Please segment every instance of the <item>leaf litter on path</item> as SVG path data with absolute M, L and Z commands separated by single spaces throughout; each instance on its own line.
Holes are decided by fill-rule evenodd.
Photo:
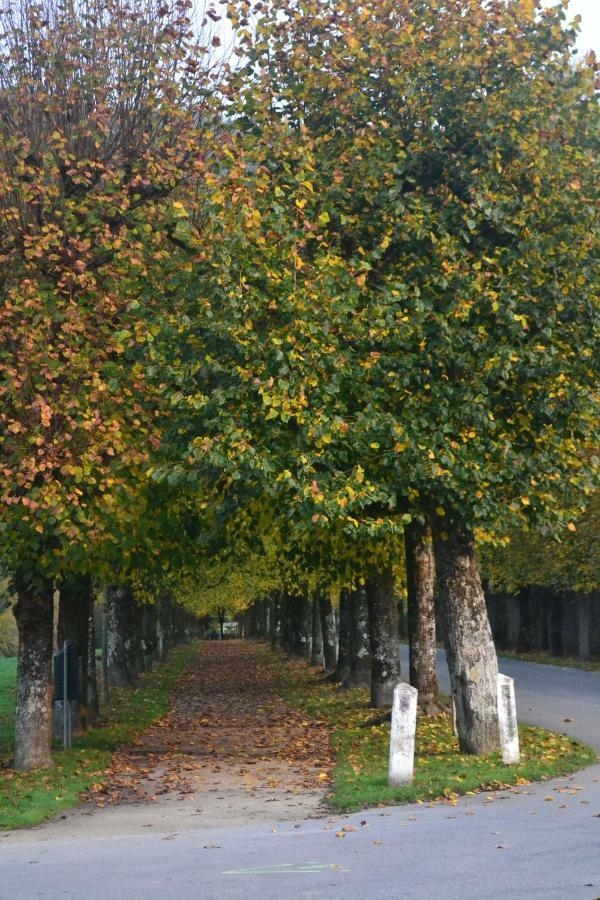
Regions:
M 316 811 L 333 765 L 330 729 L 324 721 L 311 719 L 289 706 L 279 693 L 272 667 L 265 664 L 259 649 L 249 642 L 227 641 L 223 642 L 204 642 L 196 659 L 180 679 L 173 693 L 169 714 L 138 737 L 133 745 L 116 753 L 105 782 L 94 786 L 87 797 L 99 806 L 193 800 L 201 812 L 210 806 L 213 817 L 221 810 L 225 819 L 238 814 L 251 820 L 267 816 L 288 818 Z M 309 797 L 309 810 L 303 807 Z

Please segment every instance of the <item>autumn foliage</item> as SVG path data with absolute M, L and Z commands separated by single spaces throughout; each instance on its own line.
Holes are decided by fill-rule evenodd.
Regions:
M 469 752 L 495 746 L 495 662 L 475 552 L 475 538 L 495 542 L 518 528 L 574 529 L 598 484 L 598 173 L 598 61 L 574 59 L 575 26 L 568 26 L 562 6 L 544 8 L 535 0 L 377 0 L 312 0 L 223 3 L 193 12 L 189 0 L 96 0 L 83 4 L 19 1 L 0 10 L 0 565 L 16 582 L 21 613 L 40 591 L 49 614 L 53 584 L 90 571 L 108 584 L 126 583 L 147 599 L 167 595 L 197 611 L 240 606 L 274 590 L 292 597 L 368 586 L 375 654 L 377 583 L 386 584 L 385 616 L 391 633 L 395 617 L 393 580 L 402 570 L 405 527 L 433 528 L 440 597 L 449 610 L 448 648 L 456 678 L 480 666 L 462 706 L 488 717 L 485 740 L 460 738 Z M 224 34 L 231 34 L 231 54 L 220 49 Z

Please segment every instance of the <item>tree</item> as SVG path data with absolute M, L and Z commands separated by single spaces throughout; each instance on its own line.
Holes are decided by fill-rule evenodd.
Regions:
M 152 306 L 142 258 L 175 230 L 178 210 L 167 198 L 192 173 L 201 153 L 198 140 L 214 73 L 192 30 L 185 0 L 163 3 L 147 0 L 133 8 L 120 0 L 99 0 L 83 5 L 23 0 L 0 10 L 0 248 L 2 308 L 0 318 L 0 464 L 2 472 L 1 558 L 19 596 L 15 608 L 20 635 L 16 766 L 24 769 L 50 764 L 50 677 L 53 579 L 90 569 L 89 547 L 103 536 L 114 495 L 132 494 L 159 438 L 155 420 L 156 399 L 147 389 L 142 370 L 135 362 L 135 346 L 148 335 L 136 333 L 142 304 Z
M 197 259 L 180 295 L 189 319 L 173 323 L 183 347 L 186 448 L 180 477 L 217 473 L 246 489 L 260 485 L 309 527 L 342 522 L 344 529 L 376 537 L 416 516 L 431 517 L 453 680 L 461 745 L 470 752 L 486 752 L 497 745 L 496 662 L 477 570 L 473 529 L 532 517 L 567 520 L 568 512 L 555 501 L 567 479 L 579 496 L 591 487 L 595 472 L 580 447 L 598 427 L 596 395 L 599 310 L 596 300 L 597 213 L 592 202 L 598 163 L 594 57 L 573 65 L 574 28 L 563 29 L 563 8 L 540 10 L 537 4 L 387 0 L 359 5 L 348 0 L 281 1 L 257 8 L 256 21 L 246 29 L 249 3 L 229 4 L 233 25 L 240 25 L 246 61 L 229 86 L 232 114 L 231 160 L 215 191 L 205 227 L 225 239 L 192 246 Z
M 588 592 L 597 589 L 600 584 L 600 494 L 596 493 L 591 498 L 588 507 L 572 518 L 568 527 L 557 534 L 541 528 L 531 527 L 513 530 L 506 534 L 499 535 L 495 541 L 482 543 L 482 569 L 493 590 L 506 590 L 513 593 L 528 585 L 536 585 L 560 590 Z

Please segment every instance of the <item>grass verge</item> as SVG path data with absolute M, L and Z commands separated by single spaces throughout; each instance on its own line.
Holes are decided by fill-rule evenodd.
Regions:
M 28 773 L 16 773 L 9 767 L 13 750 L 14 715 L 14 690 L 16 665 L 14 660 L 0 660 L 0 829 L 6 830 L 35 825 L 78 803 L 81 792 L 102 781 L 114 751 L 133 742 L 138 734 L 164 715 L 168 709 L 170 695 L 176 681 L 198 652 L 198 644 L 189 644 L 174 649 L 164 663 L 157 664 L 146 674 L 142 676 L 136 686 L 112 691 L 110 704 L 103 712 L 104 724 L 75 739 L 73 748 L 66 751 L 59 750 L 54 753 L 55 767 L 50 770 L 38 770 Z
M 344 690 L 324 680 L 323 674 L 301 662 L 290 662 L 282 654 L 272 654 L 264 647 L 265 654 L 275 669 L 279 686 L 289 703 L 311 717 L 328 722 L 332 727 L 332 741 L 337 763 L 332 776 L 332 788 L 326 799 L 333 809 L 348 812 L 382 804 L 386 805 L 410 802 L 421 802 L 444 798 L 452 802 L 460 794 L 470 794 L 543 780 L 573 772 L 597 760 L 594 750 L 564 735 L 529 726 L 520 726 L 521 764 L 517 767 L 504 766 L 498 753 L 477 757 L 460 754 L 449 715 L 419 718 L 417 727 L 414 783 L 409 787 L 393 790 L 387 785 L 390 723 L 373 724 L 373 720 L 381 718 L 381 711 L 368 708 L 368 692 L 360 689 Z
M 498 656 L 523 661 L 531 662 L 539 664 L 570 668 L 575 668 L 589 671 L 600 672 L 600 658 L 596 657 L 589 661 L 583 661 L 575 657 L 563 656 L 556 657 L 551 655 L 548 651 L 514 651 L 498 650 Z

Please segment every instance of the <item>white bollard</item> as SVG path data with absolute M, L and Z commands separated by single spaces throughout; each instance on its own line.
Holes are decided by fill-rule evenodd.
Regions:
M 520 754 L 514 686 L 514 679 L 498 673 L 497 680 L 497 694 L 499 725 L 502 760 L 506 765 L 518 765 L 520 761 Z
M 413 776 L 416 723 L 418 690 L 406 683 L 398 683 L 394 689 L 392 711 L 388 782 L 390 787 L 398 787 L 412 784 Z

